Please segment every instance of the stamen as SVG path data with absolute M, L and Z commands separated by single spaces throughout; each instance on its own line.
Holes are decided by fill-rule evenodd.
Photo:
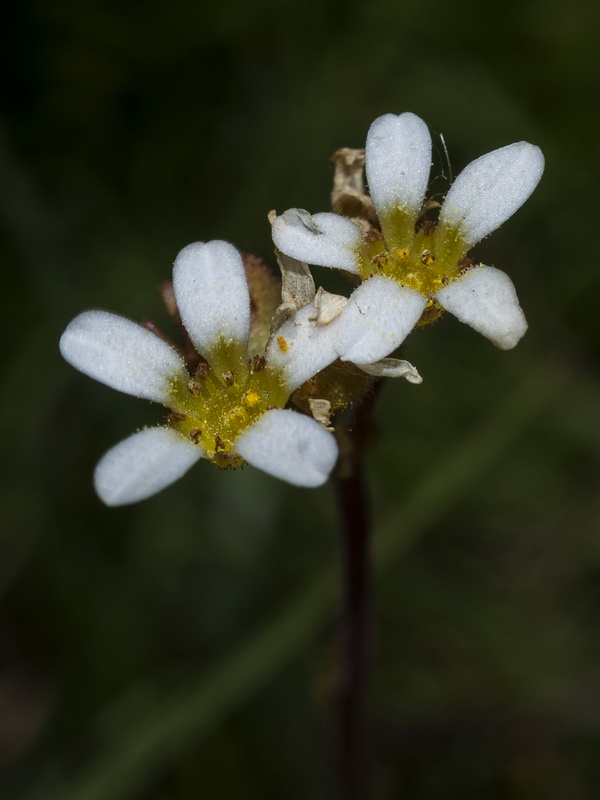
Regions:
M 266 360 L 265 356 L 255 355 L 252 361 L 252 372 L 257 373 L 264 369 L 266 365 Z
M 255 392 L 249 391 L 242 397 L 242 403 L 249 408 L 254 407 L 259 404 L 260 400 L 260 396 Z
M 383 269 L 387 264 L 389 260 L 387 255 L 384 251 L 376 254 L 371 260 L 379 269 Z
M 199 429 L 193 429 L 188 433 L 189 438 L 194 444 L 199 445 L 202 434 L 202 431 Z
M 207 362 L 201 361 L 197 366 L 195 371 L 195 375 L 198 380 L 204 380 L 208 376 L 209 370 L 209 366 Z
M 244 410 L 239 408 L 236 408 L 229 411 L 228 415 L 229 419 L 233 424 L 238 423 L 242 423 L 246 419 L 247 415 Z
M 471 268 L 476 264 L 475 260 L 469 257 L 465 256 L 458 261 L 457 265 L 459 272 L 463 273 Z
M 192 376 L 182 381 L 174 380 L 171 390 L 171 403 L 177 414 L 168 417 L 168 423 L 191 441 L 205 450 L 209 459 L 221 463 L 222 454 L 234 452 L 235 443 L 242 433 L 266 412 L 268 403 L 282 409 L 288 397 L 289 393 L 279 374 L 269 368 L 264 356 L 256 356 L 239 364 L 225 363 L 216 372 L 213 366 L 201 371 L 206 380 Z M 241 464 L 243 460 L 236 456 L 235 465 Z
M 187 418 L 187 414 L 173 410 L 168 413 L 167 418 L 167 423 L 170 424 L 183 421 Z

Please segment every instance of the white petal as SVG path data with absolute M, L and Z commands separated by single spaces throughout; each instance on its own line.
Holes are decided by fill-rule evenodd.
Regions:
M 518 142 L 488 153 L 469 164 L 457 177 L 448 193 L 440 214 L 440 222 L 459 229 L 464 240 L 471 247 L 505 222 L 528 199 L 540 180 L 544 167 L 544 158 L 540 148 L 527 142 Z
M 362 283 L 352 294 L 344 310 L 336 322 L 338 329 L 338 351 L 341 359 L 359 364 L 373 363 L 388 355 L 403 341 L 417 323 L 427 303 L 427 299 L 415 291 L 401 286 L 394 281 L 384 276 L 375 276 Z
M 527 330 L 527 324 L 518 300 L 513 283 L 505 273 L 492 267 L 482 266 L 474 268 L 439 292 L 436 296 L 441 305 L 463 322 L 469 325 L 489 339 L 498 347 L 505 350 L 513 348 Z
M 234 341 L 246 345 L 248 340 L 250 320 L 250 302 L 247 281 L 241 257 L 238 251 L 229 243 L 217 240 L 206 243 L 198 242 L 186 246 L 177 256 L 173 271 L 173 284 L 178 307 L 185 327 L 196 349 L 203 355 L 208 355 L 219 340 Z
M 319 486 L 326 481 L 337 459 L 338 449 L 334 437 L 318 423 L 306 416 L 291 410 L 275 409 L 266 413 L 238 439 L 235 449 L 250 464 L 276 477 L 298 486 L 309 487 Z
M 360 229 L 348 219 L 339 215 L 325 212 L 312 215 L 302 209 L 289 209 L 274 219 L 272 226 L 272 238 L 277 248 L 288 256 L 310 264 L 341 269 L 358 274 L 359 269 L 354 250 L 363 238 Z
M 431 138 L 426 124 L 415 114 L 409 112 L 398 115 L 385 114 L 374 121 L 368 132 L 366 146 L 366 172 L 369 189 L 374 205 L 379 213 L 393 206 L 401 206 L 406 212 L 413 213 L 420 209 L 427 187 L 431 163 Z
M 285 322 L 273 336 L 267 349 L 267 364 L 280 372 L 286 385 L 292 391 L 333 362 L 338 358 L 338 323 L 339 317 L 326 325 L 320 325 L 310 319 L 315 313 L 315 301 L 303 307 Z
M 173 348 L 148 330 L 129 320 L 109 312 L 94 310 L 82 313 L 68 325 L 60 340 L 60 351 L 65 359 L 83 373 L 109 386 L 125 393 L 164 404 L 168 404 L 168 394 L 171 380 L 176 376 L 185 377 L 185 371 L 183 361 Z
M 410 362 L 393 358 L 384 358 L 372 364 L 365 364 L 357 365 L 359 369 L 369 375 L 377 377 L 404 378 L 410 383 L 415 384 L 421 384 L 423 381 L 422 377 L 416 368 Z
M 122 441 L 106 453 L 96 466 L 94 480 L 96 492 L 104 503 L 110 506 L 117 506 L 129 504 L 145 499 L 162 490 L 182 476 L 204 453 L 202 449 L 193 444 L 171 429 L 162 427 L 155 427 L 142 430 Z

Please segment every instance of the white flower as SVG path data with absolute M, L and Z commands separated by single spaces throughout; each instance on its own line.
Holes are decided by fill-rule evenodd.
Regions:
M 180 252 L 174 265 L 173 282 L 178 308 L 186 331 L 199 354 L 197 370 L 191 375 L 180 355 L 170 345 L 140 325 L 109 312 L 95 310 L 82 313 L 69 324 L 60 341 L 61 355 L 80 371 L 120 391 L 163 404 L 171 411 L 164 426 L 142 429 L 112 448 L 99 462 L 95 471 L 95 487 L 101 499 L 110 506 L 132 503 L 155 494 L 183 475 L 202 456 L 222 467 L 237 466 L 245 461 L 292 484 L 308 487 L 320 486 L 328 477 L 339 452 L 334 437 L 313 419 L 283 407 L 293 390 L 337 358 L 337 322 L 331 326 L 317 326 L 309 321 L 315 303 L 302 309 L 275 333 L 264 356 L 247 357 L 250 322 L 250 299 L 242 260 L 235 247 L 225 242 L 193 243 Z
M 375 229 L 366 235 L 351 220 L 333 213 L 310 214 L 302 209 L 290 209 L 274 220 L 272 230 L 274 244 L 288 256 L 317 265 L 336 268 L 358 274 L 364 282 L 354 291 L 341 317 L 368 317 L 372 324 L 364 327 L 360 341 L 352 333 L 352 325 L 340 326 L 339 357 L 359 363 L 377 361 L 398 346 L 426 312 L 434 315 L 444 308 L 485 336 L 501 349 L 513 348 L 528 328 L 510 277 L 496 268 L 480 265 L 472 268 L 466 252 L 505 221 L 527 200 L 542 176 L 544 161 L 540 148 L 523 141 L 491 152 L 472 162 L 461 172 L 449 190 L 437 221 L 428 217 L 424 202 L 431 163 L 431 138 L 425 122 L 410 112 L 398 116 L 387 114 L 375 120 L 368 133 L 366 145 L 366 171 L 371 197 L 381 225 L 381 236 Z

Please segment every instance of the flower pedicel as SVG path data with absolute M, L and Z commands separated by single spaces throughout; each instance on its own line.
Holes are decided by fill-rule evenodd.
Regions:
M 421 318 L 436 318 L 444 308 L 485 336 L 501 349 L 513 348 L 528 328 L 510 278 L 503 271 L 483 265 L 474 266 L 465 256 L 470 249 L 509 218 L 527 200 L 542 176 L 544 161 L 540 148 L 522 141 L 488 153 L 468 165 L 454 181 L 439 212 L 438 221 L 428 216 L 424 200 L 431 164 L 431 138 L 425 122 L 411 112 L 398 115 L 387 114 L 375 120 L 368 133 L 366 145 L 366 172 L 371 197 L 382 230 L 372 228 L 365 233 L 352 220 L 334 213 L 310 214 L 302 209 L 290 209 L 274 220 L 272 230 L 274 244 L 290 257 L 316 265 L 341 269 L 359 275 L 364 282 L 354 291 L 341 316 L 348 322 L 361 316 L 371 320 L 360 340 L 346 334 L 353 326 L 340 326 L 339 357 L 358 363 L 371 363 L 395 350 Z

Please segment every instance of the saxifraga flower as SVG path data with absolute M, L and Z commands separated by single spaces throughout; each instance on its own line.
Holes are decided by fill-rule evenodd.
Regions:
M 292 484 L 307 487 L 319 486 L 327 479 L 339 453 L 333 435 L 313 419 L 284 407 L 294 390 L 337 358 L 338 321 L 330 326 L 313 324 L 314 302 L 301 309 L 272 336 L 264 354 L 249 354 L 250 298 L 242 260 L 236 248 L 224 241 L 190 244 L 179 253 L 173 269 L 173 289 L 184 328 L 200 356 L 198 369 L 191 375 L 179 353 L 151 331 L 118 315 L 98 310 L 83 312 L 68 325 L 60 340 L 60 351 L 66 360 L 82 372 L 119 391 L 160 403 L 170 410 L 165 426 L 144 428 L 110 449 L 96 466 L 94 480 L 97 493 L 107 505 L 116 506 L 140 501 L 162 490 L 184 474 L 199 458 L 207 458 L 220 467 L 240 466 L 244 461 Z
M 510 277 L 496 268 L 474 264 L 465 257 L 471 248 L 502 224 L 527 200 L 541 178 L 545 162 L 540 148 L 526 142 L 515 143 L 486 154 L 469 164 L 457 177 L 446 196 L 437 220 L 427 215 L 424 203 L 431 163 L 431 138 L 425 122 L 410 112 L 398 115 L 387 114 L 376 119 L 368 132 L 365 157 L 367 181 L 381 230 L 373 228 L 366 233 L 350 219 L 333 213 L 310 214 L 302 209 L 289 209 L 273 221 L 272 232 L 275 245 L 289 256 L 316 265 L 341 269 L 359 275 L 363 282 L 353 293 L 341 316 L 347 318 L 368 317 L 372 324 L 364 326 L 362 339 L 346 335 L 352 326 L 340 326 L 339 357 L 358 363 L 371 363 L 394 351 L 427 311 L 434 313 L 442 307 L 484 335 L 502 350 L 514 347 L 528 328 Z

